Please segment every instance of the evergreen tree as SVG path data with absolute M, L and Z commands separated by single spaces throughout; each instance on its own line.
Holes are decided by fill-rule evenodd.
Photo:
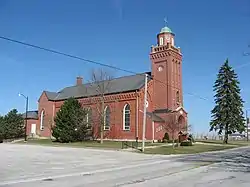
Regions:
M 210 123 L 210 131 L 214 130 L 217 131 L 218 129 L 218 134 L 221 134 L 224 130 L 224 143 L 228 143 L 228 135 L 236 132 L 237 131 L 241 133 L 244 131 L 245 127 L 244 128 L 243 105 L 243 101 L 241 97 L 240 92 L 239 83 L 237 75 L 229 64 L 227 59 L 220 69 L 215 82 L 214 87 L 214 91 L 217 93 L 214 95 L 215 101 L 215 106 L 211 112 L 212 114 L 212 119 Z
M 4 120 L 3 122 L 4 119 L 1 115 L 0 118 L 0 142 L 1 144 L 4 138 L 4 132 L 3 128 L 4 126 L 4 122 L 3 124 Z
M 20 115 L 16 109 L 13 109 L 6 115 L 2 118 L 2 132 L 3 130 L 4 139 L 20 138 L 24 137 L 25 133 L 25 130 L 24 121 L 21 114 Z
M 86 111 L 82 108 L 80 103 L 76 99 L 72 98 L 66 100 L 57 113 L 56 117 L 55 118 L 55 125 L 52 129 L 52 134 L 58 141 L 63 142 L 71 142 L 80 141 L 84 140 L 87 134 L 88 130 L 88 128 L 86 120 Z

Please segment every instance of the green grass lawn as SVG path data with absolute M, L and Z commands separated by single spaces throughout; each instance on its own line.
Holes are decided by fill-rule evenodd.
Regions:
M 227 149 L 234 148 L 235 146 L 226 145 L 221 146 L 211 145 L 199 144 L 195 144 L 192 146 L 183 146 L 175 147 L 173 150 L 172 146 L 166 146 L 154 148 L 153 149 L 151 148 L 145 149 L 145 153 L 152 154 L 162 154 L 166 155 L 173 154 L 189 154 L 205 152 L 213 151 L 217 151 Z
M 153 143 L 147 142 L 146 141 L 145 146 L 149 147 L 150 146 L 156 146 L 161 145 L 161 146 L 153 148 L 147 148 L 145 149 L 145 153 L 152 154 L 166 154 L 164 155 L 173 154 L 188 154 L 206 152 L 211 151 L 215 151 L 227 149 L 248 145 L 250 145 L 250 143 L 245 141 L 231 141 L 228 145 L 222 144 L 222 141 L 209 141 L 204 140 L 202 141 L 198 141 L 196 142 L 210 143 L 217 144 L 221 144 L 220 146 L 216 145 L 202 144 L 195 144 L 192 146 L 183 146 L 175 147 L 173 150 L 172 146 L 164 146 L 164 144 L 160 143 Z M 89 147 L 87 148 L 109 149 L 122 149 L 122 142 L 114 141 L 104 141 L 102 145 L 97 141 L 89 141 L 70 143 L 65 143 L 53 142 L 52 140 L 48 139 L 29 139 L 26 143 L 22 141 L 15 143 L 24 144 L 42 145 L 45 146 L 66 147 L 84 148 Z M 137 147 L 141 147 L 141 142 L 139 142 Z M 130 145 L 133 143 L 129 142 L 127 143 Z
M 228 144 L 226 145 L 232 145 L 241 146 L 245 146 L 250 145 L 250 141 L 236 140 L 238 141 L 234 140 L 232 141 L 228 141 Z M 222 140 L 195 140 L 198 142 L 206 143 L 217 144 L 221 144 L 225 145 Z
M 48 139 L 30 139 L 26 142 L 21 141 L 16 143 L 23 144 L 28 144 L 50 146 L 58 146 L 63 147 L 61 146 L 68 147 L 77 147 L 81 148 L 88 147 L 97 148 L 114 149 L 121 149 L 122 147 L 122 142 L 114 141 L 104 141 L 103 144 L 101 144 L 97 141 L 89 141 L 70 143 L 65 143 L 53 142 L 52 140 Z M 147 142 L 146 141 L 145 146 L 154 146 L 158 144 L 156 143 L 151 143 Z M 141 147 L 141 143 L 139 141 L 138 146 L 139 147 Z M 130 145 L 133 143 L 129 142 L 127 143 Z M 135 143 L 134 144 L 135 146 Z

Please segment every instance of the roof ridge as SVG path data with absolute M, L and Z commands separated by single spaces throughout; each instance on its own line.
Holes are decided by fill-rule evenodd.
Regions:
M 124 78 L 135 76 L 142 75 L 146 73 L 149 74 L 152 72 L 150 71 L 146 72 L 136 74 L 123 76 L 119 77 L 115 77 L 115 78 L 109 80 L 110 81 Z M 96 82 L 92 82 L 90 83 L 91 82 L 80 85 L 76 85 L 68 86 L 63 88 L 58 92 L 51 92 L 54 93 L 58 93 L 67 88 L 79 87 L 80 86 L 90 85 L 94 83 L 96 83 Z M 97 82 L 101 82 L 108 81 L 108 80 L 105 80 L 101 81 L 97 81 Z
M 56 92 L 44 90 L 44 92 L 50 93 L 54 93 L 57 94 L 59 92 Z
M 105 91 L 105 94 L 112 94 L 116 93 L 129 92 L 141 89 L 144 86 L 145 82 L 144 83 L 145 76 L 143 75 L 147 74 L 149 75 L 148 77 L 151 81 L 151 72 L 149 71 L 145 72 L 136 74 L 117 77 L 110 79 L 110 83 L 111 85 L 108 90 Z M 57 92 L 54 92 L 46 91 L 48 99 L 51 100 L 64 100 L 70 97 L 78 97 L 76 98 L 84 97 L 88 97 L 92 96 L 99 95 L 96 90 L 97 86 L 98 86 L 98 82 L 89 82 L 84 84 L 78 85 L 74 85 L 66 87 L 65 87 Z M 109 80 L 102 80 L 104 81 L 99 81 L 99 85 L 101 83 L 105 85 L 108 84 Z

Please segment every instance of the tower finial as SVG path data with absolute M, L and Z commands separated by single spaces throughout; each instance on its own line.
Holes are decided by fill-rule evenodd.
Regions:
M 167 18 L 166 17 L 164 18 L 165 28 L 167 25 Z

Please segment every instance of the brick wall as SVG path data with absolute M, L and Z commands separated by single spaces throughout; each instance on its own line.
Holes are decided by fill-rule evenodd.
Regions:
M 49 101 L 45 93 L 46 92 L 43 92 L 39 100 L 38 109 L 38 116 L 39 118 L 37 128 L 37 134 L 40 136 L 45 137 L 49 137 L 51 134 L 51 127 L 53 119 L 53 107 L 54 103 L 51 101 Z M 42 111 L 44 111 L 44 116 L 43 125 L 44 127 L 42 131 L 40 128 L 41 124 L 41 115 Z
M 36 124 L 36 131 L 37 133 L 37 129 L 38 123 L 37 125 L 38 121 L 39 120 L 33 119 L 28 119 L 27 122 L 27 128 L 26 133 L 29 137 L 31 134 L 31 126 L 32 124 Z
M 127 93 L 110 95 L 105 97 L 105 107 L 109 106 L 111 111 L 110 120 L 110 130 L 104 130 L 104 139 L 117 139 L 115 140 L 123 139 L 134 140 L 137 135 L 137 119 L 138 121 L 138 137 L 140 141 L 142 139 L 143 121 L 144 92 L 144 88 L 137 92 L 131 92 Z M 37 122 L 37 131 L 39 136 L 47 137 L 51 136 L 50 130 L 52 122 L 53 116 L 53 107 L 55 107 L 54 115 L 58 112 L 64 101 L 59 101 L 55 102 L 49 101 L 45 93 L 43 93 L 39 100 L 39 119 Z M 90 108 L 92 111 L 93 130 L 95 138 L 100 138 L 99 133 L 100 115 L 98 112 L 97 108 L 100 107 L 100 99 L 98 102 L 98 97 L 91 98 L 83 98 L 78 100 L 84 108 Z M 152 119 L 147 116 L 146 121 L 146 140 L 152 140 L 154 136 L 154 140 L 162 139 L 165 133 L 165 130 L 158 131 L 160 124 L 155 122 L 153 127 Z M 147 98 L 148 104 L 147 111 L 152 112 L 154 108 L 159 107 L 153 103 L 153 81 L 148 82 L 148 91 Z M 130 130 L 123 130 L 123 109 L 126 104 L 130 104 Z M 44 122 L 44 130 L 40 131 L 40 116 L 43 109 L 45 111 Z M 137 106 L 137 98 L 138 100 L 138 109 Z M 152 134 L 154 129 L 154 135 Z
M 136 139 L 136 123 L 137 107 L 136 109 L 137 101 L 137 92 L 128 92 L 130 93 L 117 94 L 105 96 L 105 107 L 109 106 L 111 111 L 110 120 L 110 130 L 104 130 L 104 139 Z M 55 103 L 55 115 L 57 111 L 58 112 L 64 101 L 58 101 L 54 103 L 52 101 L 48 101 L 48 99 L 45 93 L 43 93 L 39 100 L 39 110 L 38 114 L 39 114 L 38 126 L 40 127 L 40 116 L 43 109 L 45 111 L 44 122 L 44 130 L 41 131 L 39 127 L 38 131 L 40 136 L 48 137 L 51 135 L 50 131 L 50 127 L 52 123 L 53 115 L 53 106 Z M 98 97 L 91 98 L 87 98 L 79 99 L 79 103 L 80 102 L 84 108 L 92 108 L 92 114 L 93 128 L 95 137 L 99 138 L 99 131 L 100 113 L 98 113 L 97 107 L 100 107 L 100 101 Z M 130 130 L 123 130 L 123 109 L 126 104 L 130 104 Z M 139 139 L 141 139 L 142 131 L 142 116 L 138 111 L 139 117 L 138 115 Z M 147 131 L 151 130 L 150 127 Z

